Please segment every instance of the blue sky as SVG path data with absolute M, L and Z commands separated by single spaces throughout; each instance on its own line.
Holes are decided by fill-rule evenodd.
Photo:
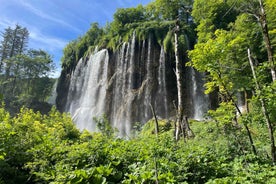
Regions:
M 28 29 L 30 33 L 29 40 L 29 48 L 45 50 L 52 55 L 57 68 L 57 72 L 54 76 L 58 76 L 60 69 L 60 59 L 62 56 L 62 50 L 68 42 L 84 34 L 89 28 L 91 23 L 96 22 L 103 26 L 108 22 L 112 21 L 114 12 L 119 8 L 135 7 L 140 4 L 145 5 L 154 0 L 0 0 L 0 31 L 3 32 L 5 28 L 10 27 L 14 28 L 16 24 L 18 24 Z

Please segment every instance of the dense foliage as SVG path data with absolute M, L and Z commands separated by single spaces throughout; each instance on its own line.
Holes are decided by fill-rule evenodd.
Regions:
M 73 69 L 79 59 L 85 56 L 97 48 L 106 47 L 112 50 L 135 34 L 138 39 L 146 39 L 150 34 L 161 45 L 163 44 L 166 52 L 174 52 L 173 35 L 176 21 L 180 21 L 181 29 L 179 33 L 180 47 L 180 53 L 190 49 L 189 56 L 191 60 L 189 64 L 206 75 L 206 93 L 216 93 L 219 99 L 218 108 L 207 113 L 208 121 L 202 122 L 190 122 L 195 138 L 175 141 L 173 134 L 175 130 L 174 123 L 166 120 L 159 121 L 159 135 L 154 135 L 154 121 L 150 121 L 143 126 L 138 124 L 134 128 L 134 136 L 123 139 L 116 136 L 116 131 L 109 124 L 105 117 L 95 119 L 98 123 L 99 132 L 91 133 L 85 130 L 81 132 L 76 128 L 68 115 L 57 112 L 54 108 L 46 115 L 24 108 L 15 116 L 11 116 L 4 107 L 0 108 L 0 183 L 158 183 L 276 183 L 275 150 L 274 139 L 276 115 L 276 85 L 273 75 L 274 62 L 275 58 L 276 24 L 275 0 L 221 0 L 215 1 L 195 0 L 192 8 L 190 2 L 182 0 L 156 0 L 145 7 L 139 6 L 135 8 L 119 9 L 114 16 L 114 21 L 102 28 L 96 23 L 92 24 L 90 30 L 83 36 L 69 43 L 65 49 L 62 61 L 63 69 L 69 72 Z M 8 76 L 16 83 L 19 78 L 13 78 L 10 74 L 18 72 L 19 76 L 34 75 L 41 78 L 45 73 L 34 72 L 28 73 L 26 68 L 32 65 L 32 70 L 37 68 L 32 63 L 39 61 L 36 56 L 47 61 L 47 54 L 31 50 L 28 54 L 5 58 L 6 66 L 10 66 Z M 21 77 L 22 88 L 8 88 L 10 93 L 16 93 L 21 90 L 32 91 L 28 83 L 34 83 L 33 77 Z M 191 40 L 196 41 L 195 33 L 197 33 L 197 43 L 189 49 L 185 42 L 185 34 L 189 35 Z M 20 63 L 12 62 L 22 60 L 27 62 Z M 32 94 L 35 98 L 40 99 L 39 92 L 37 96 Z M 266 15 L 262 10 L 262 2 Z M 193 22 L 190 16 L 190 12 L 193 17 Z M 254 61 L 253 66 L 249 61 Z M 9 60 L 13 65 L 8 65 Z
M 0 94 L 2 94 L 6 103 L 6 107 L 12 112 L 18 112 L 21 106 L 25 106 L 34 108 L 38 108 L 40 110 L 44 112 L 45 108 L 49 110 L 50 105 L 46 103 L 47 98 L 51 93 L 54 82 L 54 80 L 49 78 L 49 74 L 53 71 L 54 67 L 52 59 L 50 55 L 46 52 L 42 50 L 28 49 L 27 45 L 29 33 L 27 29 L 17 25 L 13 30 L 10 26 L 3 32 L 0 47 Z M 43 108 L 39 108 L 39 106 L 43 106 Z
M 267 136 L 263 134 L 265 127 L 254 121 L 252 129 L 258 150 L 258 155 L 253 155 L 246 137 L 246 133 L 241 129 L 223 122 L 192 122 L 191 125 L 196 137 L 185 143 L 183 141 L 175 142 L 173 135 L 173 130 L 171 122 L 159 121 L 160 132 L 157 138 L 154 134 L 154 125 L 153 121 L 148 122 L 140 131 L 136 133 L 136 137 L 127 140 L 116 137 L 115 132 L 106 123 L 106 119 L 97 119 L 101 132 L 92 134 L 86 131 L 80 132 L 72 122 L 69 116 L 61 114 L 54 109 L 47 115 L 43 115 L 24 108 L 16 117 L 12 117 L 1 107 L 0 112 L 0 167 L 0 181 L 7 183 L 122 183 L 155 183 L 158 179 L 158 183 L 275 183 L 276 168 L 266 156 L 267 152 Z
M 247 121 L 241 121 L 235 120 L 237 124 L 244 126 L 247 131 L 252 148 L 255 153 L 257 152 L 254 147 L 255 143 L 252 137 L 250 129 L 252 121 L 252 117 L 259 118 L 259 123 L 265 123 L 267 126 L 267 131 L 270 138 L 268 141 L 271 145 L 270 155 L 274 164 L 276 160 L 275 142 L 274 138 L 275 122 L 275 101 L 276 94 L 275 83 L 275 49 L 274 45 L 276 37 L 275 32 L 275 21 L 276 12 L 274 11 L 276 2 L 275 0 L 227 1 L 208 2 L 201 0 L 194 1 L 194 8 L 192 14 L 194 19 L 198 24 L 197 28 L 198 34 L 198 42 L 193 49 L 189 53 L 191 61 L 189 65 L 194 67 L 201 72 L 207 72 L 206 93 L 217 91 L 221 102 L 220 106 L 214 114 L 213 118 L 217 118 L 220 113 L 222 118 L 226 118 L 228 113 L 232 114 L 232 120 L 236 112 Z M 255 113 L 256 109 L 263 114 L 258 117 Z M 226 109 L 231 105 L 233 110 Z M 210 11 L 202 11 L 207 7 Z M 243 107 L 238 105 L 242 101 Z M 244 100 L 239 99 L 240 94 Z M 226 12 L 221 10 L 227 9 Z
M 123 42 L 128 41 L 134 34 L 138 40 L 144 40 L 151 37 L 157 41 L 161 45 L 168 44 L 168 39 L 171 43 L 173 41 L 168 38 L 164 44 L 165 37 L 171 33 L 175 27 L 175 23 L 177 19 L 181 19 L 182 28 L 182 32 L 189 35 L 190 40 L 195 40 L 195 34 L 188 24 L 192 24 L 192 22 L 188 22 L 190 16 L 186 11 L 186 6 L 189 10 L 193 1 L 185 0 L 177 0 L 172 2 L 169 0 L 157 0 L 144 7 L 140 5 L 134 8 L 120 8 L 115 12 L 113 21 L 102 28 L 101 29 L 97 23 L 92 23 L 90 29 L 84 35 L 68 44 L 64 49 L 64 54 L 62 60 L 62 64 L 63 70 L 71 71 L 75 66 L 79 59 L 86 56 L 91 53 L 97 48 L 107 48 L 111 50 L 116 50 Z

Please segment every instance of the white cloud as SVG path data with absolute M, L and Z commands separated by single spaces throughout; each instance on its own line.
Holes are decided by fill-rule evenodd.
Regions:
M 5 19 L 1 19 L 0 22 L 0 28 L 1 30 L 6 28 L 12 25 L 11 22 L 10 22 Z
M 57 76 L 61 69 L 60 68 L 60 60 L 62 56 L 62 52 L 64 47 L 67 45 L 68 41 L 66 40 L 51 36 L 43 34 L 38 30 L 34 28 L 29 31 L 30 33 L 30 37 L 29 48 L 40 49 L 47 51 L 49 54 L 53 56 L 53 59 L 56 66 L 56 73 L 52 76 Z
M 39 9 L 35 7 L 26 1 L 24 0 L 20 0 L 20 4 L 26 8 L 33 13 L 42 18 L 56 23 L 60 24 L 69 28 L 77 32 L 82 32 L 80 31 L 82 30 L 78 29 L 65 21 L 59 18 L 53 17 L 55 16 L 50 16 L 48 12 L 50 11 L 46 12 L 48 13 L 43 12 L 48 10 L 41 11 L 40 9 Z
M 22 23 L 19 24 L 27 28 L 30 34 L 29 35 L 29 47 L 31 48 L 38 49 L 36 48 L 46 49 L 52 52 L 56 51 L 57 50 L 62 50 L 68 42 L 67 40 L 62 39 L 55 37 L 47 35 L 43 33 L 38 29 L 25 23 L 20 22 Z M 9 27 L 10 27 L 14 28 L 17 23 L 17 22 L 10 19 L 4 17 L 3 19 L 0 19 L 0 31 L 5 31 L 3 30 Z M 0 40 L 2 38 L 1 36 Z
M 28 44 L 29 48 L 38 49 L 42 49 L 54 56 L 54 60 L 58 66 L 62 53 L 63 49 L 69 41 L 69 39 L 73 39 L 85 33 L 89 27 L 90 23 L 97 22 L 104 26 L 107 21 L 112 21 L 113 14 L 116 10 L 116 8 L 133 6 L 139 2 L 150 0 L 137 0 L 133 1 L 129 0 L 116 0 L 112 1 L 108 0 L 99 0 L 101 1 L 93 0 L 86 1 L 70 0 L 65 1 L 63 0 L 21 0 L 0 0 L 0 31 L 4 31 L 5 28 L 10 27 L 14 28 L 16 24 L 26 27 L 29 31 L 30 35 L 29 43 Z
M 44 48 L 48 48 L 48 49 L 53 51 L 57 49 L 62 49 L 68 43 L 65 40 L 49 36 L 43 34 L 39 31 L 35 29 L 31 29 L 33 30 L 30 30 L 30 41 L 40 44 L 35 46 L 38 48 L 40 47 Z
M 14 27 L 15 26 L 17 22 L 9 19 L 5 17 L 2 16 L 0 20 L 0 30 L 2 31 L 7 28 L 10 27 Z
M 50 76 L 54 78 L 58 78 L 60 74 L 61 70 L 60 61 L 62 55 L 62 51 L 65 46 L 68 42 L 62 39 L 57 38 L 46 35 L 43 34 L 37 31 L 32 31 L 34 30 L 30 31 L 30 42 L 29 44 L 30 48 L 38 49 L 42 49 L 46 51 L 51 55 L 53 56 L 53 60 L 56 67 L 55 71 L 50 75 Z

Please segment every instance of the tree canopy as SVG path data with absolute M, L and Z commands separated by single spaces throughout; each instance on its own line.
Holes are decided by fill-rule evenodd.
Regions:
M 201 0 L 194 1 L 194 8 L 192 13 L 193 17 L 198 24 L 197 30 L 198 32 L 198 42 L 193 49 L 189 53 L 190 61 L 189 65 L 194 67 L 200 71 L 207 73 L 206 92 L 209 93 L 213 91 L 217 91 L 221 98 L 221 108 L 225 107 L 226 103 L 231 103 L 242 116 L 240 106 L 238 107 L 239 100 L 236 95 L 239 93 L 244 93 L 245 101 L 250 100 L 248 94 L 253 95 L 252 102 L 257 99 L 261 104 L 256 103 L 251 103 L 252 106 L 246 107 L 246 114 L 244 116 L 248 118 L 255 113 L 253 109 L 258 109 L 263 112 L 264 121 L 267 125 L 270 138 L 271 148 L 270 152 L 273 162 L 275 162 L 274 126 L 272 122 L 275 122 L 275 113 L 269 109 L 275 109 L 275 103 L 269 103 L 275 99 L 275 66 L 274 62 L 275 54 L 275 47 L 271 46 L 275 38 L 273 34 L 275 27 L 275 22 L 270 18 L 275 16 L 276 12 L 272 8 L 276 1 L 251 0 L 249 1 L 210 1 L 207 3 Z M 247 123 L 245 124 L 252 146 L 254 146 Z M 236 15 L 229 19 L 228 14 Z M 211 11 L 202 11 L 207 8 Z M 255 69 L 257 72 L 257 77 L 255 74 Z M 268 93 L 267 88 L 271 89 Z M 225 9 L 226 11 L 220 12 Z
M 150 35 L 157 40 L 160 45 L 162 45 L 165 38 L 169 31 L 173 29 L 175 25 L 175 21 L 179 18 L 185 20 L 182 24 L 187 24 L 187 20 L 190 16 L 189 12 L 191 9 L 192 1 L 184 0 L 176 0 L 172 1 L 164 0 L 157 0 L 145 6 L 139 5 L 134 8 L 120 8 L 115 12 L 113 21 L 102 28 L 96 23 L 91 24 L 91 28 L 84 35 L 68 44 L 64 49 L 64 53 L 62 61 L 62 65 L 64 69 L 70 68 L 69 66 L 73 67 L 81 57 L 85 57 L 87 53 L 91 53 L 96 47 L 101 48 L 107 48 L 115 51 L 123 42 L 128 41 L 135 31 L 137 39 L 141 40 L 149 37 Z M 184 25 L 183 28 L 187 28 Z
M 16 25 L 14 29 L 10 27 L 4 30 L 2 34 L 2 40 L 0 46 L 0 93 L 4 96 L 4 100 L 7 104 L 7 107 L 12 111 L 18 111 L 22 105 L 29 106 L 33 101 L 40 102 L 46 102 L 47 98 L 51 93 L 53 84 L 53 80 L 48 77 L 54 69 L 53 61 L 51 56 L 47 52 L 42 50 L 28 49 L 28 37 L 29 33 L 27 28 L 21 27 L 20 25 Z

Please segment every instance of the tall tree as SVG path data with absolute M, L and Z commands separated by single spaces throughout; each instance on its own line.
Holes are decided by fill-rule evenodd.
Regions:
M 191 9 L 192 5 L 192 0 L 157 0 L 151 3 L 147 6 L 147 11 L 153 16 L 149 16 L 155 19 L 159 19 L 165 21 L 174 21 L 178 18 L 180 18 L 183 20 L 185 20 L 188 12 L 187 13 L 187 9 Z
M 23 54 L 27 49 L 28 44 L 29 32 L 27 29 L 27 28 L 24 27 L 24 28 L 19 29 L 18 34 L 19 39 L 18 40 L 18 49 L 17 53 L 19 54 Z
M 273 51 L 271 45 L 269 44 L 270 40 L 268 26 L 268 22 L 266 22 L 266 15 L 263 8 L 265 8 L 260 0 L 240 1 L 209 1 L 204 5 L 206 1 L 196 0 L 195 4 L 197 8 L 201 7 L 208 6 L 209 12 L 201 12 L 200 9 L 194 9 L 193 14 L 198 24 L 199 24 L 197 29 L 199 38 L 194 50 L 189 53 L 191 60 L 190 64 L 200 71 L 208 71 L 207 93 L 208 92 L 218 89 L 219 93 L 226 98 L 221 98 L 221 101 L 232 101 L 238 111 L 242 117 L 241 110 L 237 105 L 237 99 L 234 97 L 237 92 L 249 90 L 254 90 L 251 74 L 250 67 L 248 63 L 247 52 L 248 47 L 255 55 L 250 57 L 254 58 L 254 62 L 259 64 L 263 67 L 270 66 L 271 74 L 273 81 Z M 219 27 L 218 21 L 228 13 L 231 13 L 232 10 L 237 16 L 235 16 L 233 21 L 225 20 L 226 26 Z M 268 76 L 267 72 L 262 72 L 262 85 L 271 86 L 271 80 L 268 80 Z M 256 153 L 251 133 L 247 123 L 243 123 L 248 134 L 254 152 Z M 225 6 L 230 8 L 218 17 L 215 15 L 220 14 L 219 6 Z M 275 162 L 274 143 L 273 144 L 271 153 L 273 162 Z M 211 25 L 212 29 L 206 29 L 206 21 Z M 268 126 L 269 132 L 273 132 L 273 124 L 269 124 L 272 126 Z M 265 114 L 265 118 L 273 116 L 271 114 Z M 263 100 L 262 102 L 265 106 L 269 103 Z M 272 104 L 268 107 L 272 108 L 276 104 Z M 201 20 L 202 16 L 207 18 L 205 20 Z M 251 108 L 259 108 L 254 106 Z M 270 142 L 274 142 L 272 138 Z
M 264 38 L 264 40 L 267 52 L 268 57 L 268 61 L 270 64 L 271 74 L 273 82 L 274 81 L 276 81 L 276 70 L 274 61 L 273 54 L 272 46 L 270 38 L 268 26 L 266 12 L 264 7 L 263 2 L 262 0 L 259 0 L 260 10 L 261 13 L 260 14 L 258 18 L 259 23 L 260 22 Z
M 6 28 L 2 35 L 3 39 L 0 45 L 1 72 L 0 81 L 0 92 L 4 95 L 4 99 L 7 105 L 10 104 L 16 104 L 10 108 L 14 110 L 19 106 L 24 105 L 30 107 L 31 102 L 36 101 L 44 102 L 50 93 L 54 81 L 49 78 L 49 75 L 54 69 L 52 58 L 48 53 L 42 50 L 35 50 L 33 49 L 27 50 L 27 46 L 29 33 L 27 29 L 17 25 L 14 29 L 10 28 Z
M 179 136 L 182 125 L 182 123 L 184 115 L 184 111 L 183 86 L 183 71 L 180 60 L 179 49 L 179 43 L 178 45 L 180 27 L 179 25 L 179 21 L 176 21 L 176 26 L 174 30 L 174 37 L 175 53 L 176 71 L 177 86 L 178 98 L 178 104 L 177 109 L 178 107 L 177 116 L 178 117 L 177 120 L 176 135 L 176 140 L 180 139 L 179 138 L 178 136 Z M 185 140 L 185 136 L 183 134 L 184 138 Z M 184 134 L 184 131 L 183 132 Z
M 10 28 L 5 29 L 5 32 L 1 33 L 2 38 L 3 38 L 0 45 L 0 72 L 2 72 L 2 69 L 4 64 L 4 60 L 8 58 L 9 56 L 10 50 L 10 46 L 12 38 L 13 33 L 12 35 L 13 30 L 9 27 Z
M 272 162 L 275 163 L 276 159 L 275 145 L 274 132 L 274 128 L 269 116 L 268 110 L 267 109 L 266 104 L 262 96 L 261 92 L 261 88 L 258 81 L 254 67 L 253 60 L 252 56 L 251 55 L 250 49 L 248 49 L 248 57 L 250 64 L 254 80 L 256 88 L 257 95 L 259 96 L 259 99 L 261 103 L 261 106 L 262 112 L 264 116 L 267 126 L 269 134 L 270 140 L 270 144 L 271 152 Z
M 26 92 L 25 93 L 29 94 L 34 97 L 38 96 L 39 94 L 37 93 L 40 93 L 34 89 L 36 89 L 34 84 L 36 84 L 36 81 L 40 79 L 40 78 L 44 78 L 47 77 L 54 68 L 52 59 L 50 55 L 46 52 L 42 50 L 35 50 L 33 49 L 28 51 L 28 53 L 25 57 L 23 65 L 23 77 L 27 82 L 26 88 Z
M 4 61 L 15 56 L 18 54 L 22 54 L 27 49 L 27 45 L 29 34 L 28 30 L 26 28 L 19 26 L 21 25 L 16 25 L 14 29 L 10 28 L 10 27 L 6 29 L 5 30 L 2 34 L 3 39 L 1 43 L 0 50 L 1 63 L 0 64 L 0 72 L 5 64 L 5 74 L 8 78 L 10 75 L 11 62 L 6 62 Z
M 273 49 L 271 41 L 270 30 L 269 26 L 276 28 L 273 25 L 274 21 L 270 19 L 271 21 L 269 25 L 268 18 L 266 17 L 274 17 L 275 19 L 276 14 L 273 10 L 275 6 L 276 1 L 274 0 L 251 0 L 249 1 L 240 1 L 237 6 L 236 9 L 240 11 L 241 12 L 246 13 L 255 17 L 257 22 L 258 22 L 262 31 L 263 37 L 263 42 L 264 42 L 267 54 L 267 59 L 271 73 L 271 77 L 274 82 L 276 79 L 276 72 Z M 267 10 L 269 13 L 269 15 L 266 14 Z
M 165 21 L 175 21 L 175 27 L 173 28 L 174 40 L 173 38 L 174 45 L 174 49 L 176 68 L 177 92 L 178 99 L 177 112 L 177 120 L 176 133 L 175 137 L 178 141 L 179 137 L 181 131 L 185 139 L 189 127 L 187 123 L 188 123 L 184 117 L 185 113 L 184 104 L 184 90 L 183 86 L 184 80 L 183 82 L 184 70 L 183 72 L 185 61 L 181 61 L 181 51 L 183 54 L 186 50 L 179 50 L 181 49 L 180 45 L 185 43 L 180 43 L 181 34 L 186 34 L 184 30 L 189 27 L 188 16 L 192 2 L 188 0 L 176 0 L 172 1 L 168 0 L 157 0 L 149 6 L 152 10 L 155 16 Z M 188 40 L 182 39 L 183 42 Z M 186 43 L 188 45 L 191 43 Z

